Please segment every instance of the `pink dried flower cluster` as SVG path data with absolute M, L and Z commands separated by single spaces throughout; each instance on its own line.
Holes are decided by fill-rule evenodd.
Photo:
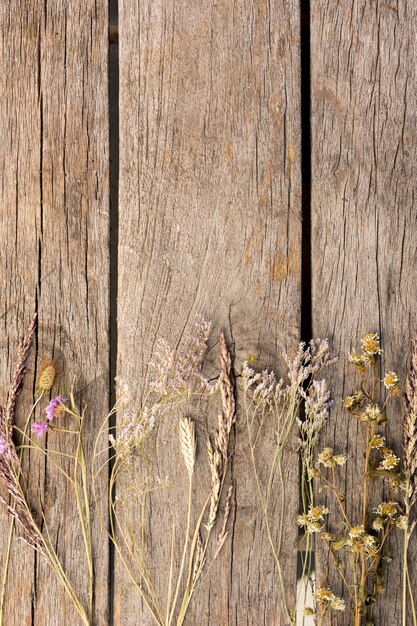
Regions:
M 339 358 L 331 356 L 330 352 L 328 339 L 321 340 L 320 338 L 310 340 L 308 344 L 304 342 L 300 342 L 298 351 L 293 361 L 286 355 L 284 355 L 288 368 L 288 375 L 291 385 L 295 385 L 303 396 L 306 400 L 306 394 L 304 388 L 304 384 L 309 378 L 313 378 L 324 368 L 336 362 Z
M 129 459 L 136 448 L 140 447 L 153 430 L 156 422 L 182 399 L 186 399 L 191 392 L 196 388 L 212 394 L 219 386 L 219 382 L 211 383 L 202 375 L 202 368 L 207 349 L 207 344 L 211 329 L 211 324 L 202 317 L 198 315 L 192 333 L 186 338 L 184 348 L 180 350 L 173 350 L 166 341 L 160 339 L 152 361 L 148 365 L 156 371 L 156 375 L 151 382 L 146 397 L 147 404 L 138 410 L 134 410 L 129 406 L 132 399 L 127 383 L 119 377 L 116 378 L 116 388 L 117 406 L 123 410 L 120 429 L 116 438 L 111 435 L 110 442 L 115 448 L 119 456 Z
M 117 451 L 118 455 L 123 455 L 128 458 L 141 444 L 153 430 L 155 426 L 156 420 L 162 412 L 160 406 L 156 404 L 151 407 L 146 407 L 138 413 L 129 408 L 125 409 L 120 430 L 116 440 L 112 435 L 110 441 Z
M 156 371 L 156 376 L 151 384 L 154 391 L 162 396 L 181 395 L 190 391 L 196 385 L 213 392 L 217 387 L 210 384 L 201 372 L 207 348 L 208 339 L 212 328 L 211 323 L 199 315 L 196 320 L 193 333 L 186 338 L 184 348 L 178 351 L 171 348 L 165 340 L 160 340 L 149 366 Z
M 304 398 L 310 411 L 314 411 L 320 419 L 324 419 L 328 409 L 326 405 L 328 398 L 324 399 L 325 391 L 322 383 L 316 383 L 310 395 L 307 393 L 308 381 L 312 381 L 321 369 L 337 361 L 337 357 L 330 356 L 328 340 L 313 339 L 307 344 L 301 341 L 297 354 L 293 360 L 284 355 L 288 369 L 287 375 L 290 382 L 285 385 L 284 379 L 278 379 L 273 371 L 265 370 L 260 373 L 256 373 L 249 366 L 247 360 L 244 364 L 242 372 L 246 391 L 252 388 L 252 400 L 255 406 L 264 410 L 274 410 L 282 402 L 291 397 Z
M 41 438 L 49 429 L 49 425 L 57 415 L 58 410 L 67 400 L 61 396 L 56 396 L 55 398 L 51 399 L 47 406 L 45 410 L 46 421 L 39 422 L 35 421 L 32 426 L 32 433 Z
M 307 390 L 304 407 L 305 409 L 305 416 L 304 420 L 297 420 L 299 428 L 301 445 L 313 450 L 318 442 L 319 435 L 328 417 L 330 408 L 333 402 L 330 398 L 330 392 L 324 379 L 322 380 L 313 380 Z

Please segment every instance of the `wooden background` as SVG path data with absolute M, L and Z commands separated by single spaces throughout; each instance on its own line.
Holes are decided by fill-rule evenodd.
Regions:
M 90 405 L 89 435 L 93 437 L 111 401 L 108 385 L 116 370 L 140 390 L 155 339 L 164 336 L 176 344 L 190 328 L 194 313 L 203 313 L 226 332 L 238 368 L 250 353 L 259 365 L 280 366 L 282 350 L 294 350 L 300 336 L 328 336 L 341 359 L 331 378 L 345 394 L 352 390 L 353 377 L 344 357 L 368 330 L 380 332 L 384 343 L 383 364 L 404 376 L 410 335 L 416 328 L 415 301 L 416 270 L 417 90 L 416 62 L 417 6 L 407 0 L 316 2 L 289 0 L 119 0 L 119 44 L 109 42 L 108 27 L 118 8 L 101 0 L 6 0 L 0 4 L 0 250 L 1 390 L 5 392 L 14 362 L 17 341 L 35 310 L 39 312 L 39 326 L 21 407 L 30 405 L 37 370 L 43 358 L 54 356 L 67 376 L 76 374 Z M 232 474 L 236 484 L 230 537 L 211 577 L 196 596 L 187 626 L 285 626 L 276 577 L 251 476 L 244 430 L 238 426 Z M 5 624 L 38 626 L 76 623 L 74 612 L 53 576 L 31 551 L 14 545 Z M 113 557 L 105 534 L 98 529 L 95 538 L 96 587 L 95 616 L 97 626 L 152 624 L 128 579 Z M 27 460 L 31 489 L 45 504 L 45 511 L 72 578 L 76 578 L 82 551 L 67 493 L 56 486 L 54 475 L 36 457 Z M 288 466 L 289 502 L 295 514 L 285 530 L 286 578 L 290 589 L 296 586 L 298 465 Z M 325 439 L 340 452 L 351 451 L 359 439 L 356 424 L 346 419 L 337 396 Z M 399 572 L 392 568 L 376 623 L 386 625 L 400 605 Z M 400 452 L 402 407 L 399 402 L 388 432 Z M 318 575 L 320 582 L 335 586 L 325 557 L 317 552 Z M 163 545 L 153 566 L 157 577 L 164 578 L 167 558 Z M 0 515 L 0 570 L 6 543 L 8 522 Z M 168 514 L 180 519 L 183 503 L 174 499 Z M 353 464 L 346 465 L 346 489 L 354 487 Z M 168 462 L 173 474 L 177 462 L 173 455 Z

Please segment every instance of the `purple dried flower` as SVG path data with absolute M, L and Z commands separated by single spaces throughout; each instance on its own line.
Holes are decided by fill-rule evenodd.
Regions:
M 34 422 L 32 425 L 32 433 L 39 437 L 41 437 L 46 433 L 49 428 L 49 424 L 46 422 Z
M 159 340 L 151 362 L 148 365 L 156 371 L 156 375 L 152 383 L 153 390 L 161 396 L 174 396 L 188 393 L 194 385 L 200 386 L 207 391 L 213 392 L 217 385 L 211 385 L 201 372 L 205 355 L 207 350 L 207 344 L 211 329 L 211 324 L 202 317 L 197 316 L 192 334 L 185 339 L 183 350 L 173 350 L 165 340 Z
M 57 415 L 58 414 L 57 409 L 66 402 L 66 398 L 63 398 L 62 396 L 58 396 L 56 397 L 50 401 L 45 410 L 46 416 L 47 421 L 52 421 Z

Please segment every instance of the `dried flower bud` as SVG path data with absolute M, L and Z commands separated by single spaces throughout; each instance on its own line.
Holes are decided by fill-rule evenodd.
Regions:
M 361 372 L 363 372 L 367 366 L 369 366 L 371 362 L 369 355 L 365 354 L 356 353 L 352 353 L 350 354 L 349 355 L 349 362 L 356 366 L 359 370 Z
M 40 371 L 38 376 L 37 387 L 40 392 L 45 393 L 49 392 L 54 384 L 57 373 L 55 365 L 53 361 L 47 361 L 42 367 Z
M 373 520 L 372 524 L 372 528 L 376 531 L 382 531 L 384 527 L 384 523 L 382 518 L 381 517 L 377 517 Z
M 320 471 L 316 468 L 314 467 L 310 467 L 308 470 L 308 474 L 310 478 L 319 478 L 321 475 Z
M 344 401 L 344 405 L 347 410 L 349 411 L 353 411 L 360 406 L 364 399 L 364 394 L 360 391 L 358 391 L 358 392 L 351 396 L 347 396 Z
M 408 519 L 406 515 L 400 515 L 395 522 L 396 527 L 397 527 L 402 530 L 406 531 L 408 528 Z

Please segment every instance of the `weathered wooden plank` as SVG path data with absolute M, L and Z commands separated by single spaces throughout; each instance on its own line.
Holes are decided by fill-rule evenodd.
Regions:
M 216 332 L 223 326 L 235 353 L 235 369 L 252 353 L 258 365 L 282 363 L 277 354 L 297 344 L 300 321 L 300 228 L 299 3 L 276 0 L 193 2 L 182 0 L 133 2 L 122 0 L 119 5 L 120 53 L 120 199 L 119 260 L 119 373 L 137 388 L 137 399 L 143 390 L 155 339 L 162 336 L 177 344 L 190 329 L 194 313 L 202 313 L 214 322 Z M 285 624 L 277 581 L 259 508 L 250 463 L 244 424 L 237 427 L 236 452 L 232 473 L 237 479 L 234 519 L 228 545 L 196 598 L 186 624 Z M 177 432 L 167 427 L 163 446 L 166 462 L 159 466 L 160 476 L 175 477 L 172 495 L 163 512 L 156 504 L 152 514 L 152 573 L 157 579 L 157 588 L 165 600 L 172 522 L 177 525 L 176 537 L 184 527 L 184 488 L 182 464 L 176 447 L 169 446 L 169 436 Z M 121 567 L 116 572 L 116 624 L 151 624 L 151 620 Z M 296 461 L 288 466 L 288 507 L 294 514 L 285 530 L 285 555 L 292 564 L 287 571 L 289 589 L 295 590 L 295 557 L 298 484 Z M 206 418 L 200 417 L 197 426 L 204 447 Z M 211 353 L 218 352 L 217 338 L 214 334 Z
M 64 380 L 77 376 L 82 399 L 89 401 L 87 438 L 90 443 L 108 409 L 108 164 L 107 65 L 107 3 L 90 0 L 83 2 L 54 0 L 23 3 L 13 1 L 1 4 L 0 12 L 1 70 L 2 96 L 0 100 L 1 223 L 2 243 L 0 254 L 1 280 L 1 314 L 3 322 L 1 389 L 4 394 L 14 362 L 18 336 L 24 331 L 36 308 L 39 314 L 39 326 L 36 339 L 36 359 L 33 352 L 21 407 L 23 415 L 32 402 L 35 376 L 42 358 L 56 358 Z M 29 548 L 14 542 L 4 624 L 78 624 L 78 618 L 63 589 L 47 566 L 34 557 Z M 71 579 L 81 594 L 85 596 L 83 545 L 71 496 L 65 486 L 39 455 L 32 453 L 25 466 L 29 476 L 28 490 L 35 505 L 42 502 L 51 533 Z M 107 624 L 108 541 L 96 522 L 94 557 L 97 578 L 95 588 L 96 624 Z M 2 570 L 9 521 L 1 514 L 0 566 Z M 56 444 L 63 451 L 69 450 L 64 438 Z M 54 446 L 57 435 L 51 435 L 49 443 Z
M 365 3 L 356 1 L 333 3 L 322 1 L 315 3 L 312 13 L 312 221 L 313 317 L 314 335 L 329 335 L 342 358 L 331 380 L 339 392 L 326 435 L 326 444 L 349 454 L 350 459 L 342 476 L 347 493 L 357 489 L 355 451 L 360 444 L 359 425 L 343 411 L 340 397 L 354 390 L 354 375 L 347 361 L 347 352 L 360 346 L 360 338 L 367 331 L 380 332 L 383 341 L 382 374 L 385 368 L 394 369 L 404 379 L 410 334 L 415 331 L 416 229 L 415 193 L 417 124 L 414 105 L 417 93 L 417 78 L 415 68 L 416 7 L 406 2 Z M 375 616 L 377 624 L 400 623 L 401 589 L 399 570 L 394 561 L 390 566 L 385 592 Z M 396 451 L 401 453 L 401 428 L 402 406 L 398 399 L 388 426 L 388 441 L 394 441 Z M 337 579 L 333 573 L 327 579 L 328 560 L 319 552 L 319 581 L 336 586 Z M 401 546 L 401 537 L 399 533 L 391 546 L 398 563 Z M 346 624 L 348 617 L 342 615 L 338 621 L 334 616 L 332 623 Z M 410 559 L 415 562 L 415 544 Z

